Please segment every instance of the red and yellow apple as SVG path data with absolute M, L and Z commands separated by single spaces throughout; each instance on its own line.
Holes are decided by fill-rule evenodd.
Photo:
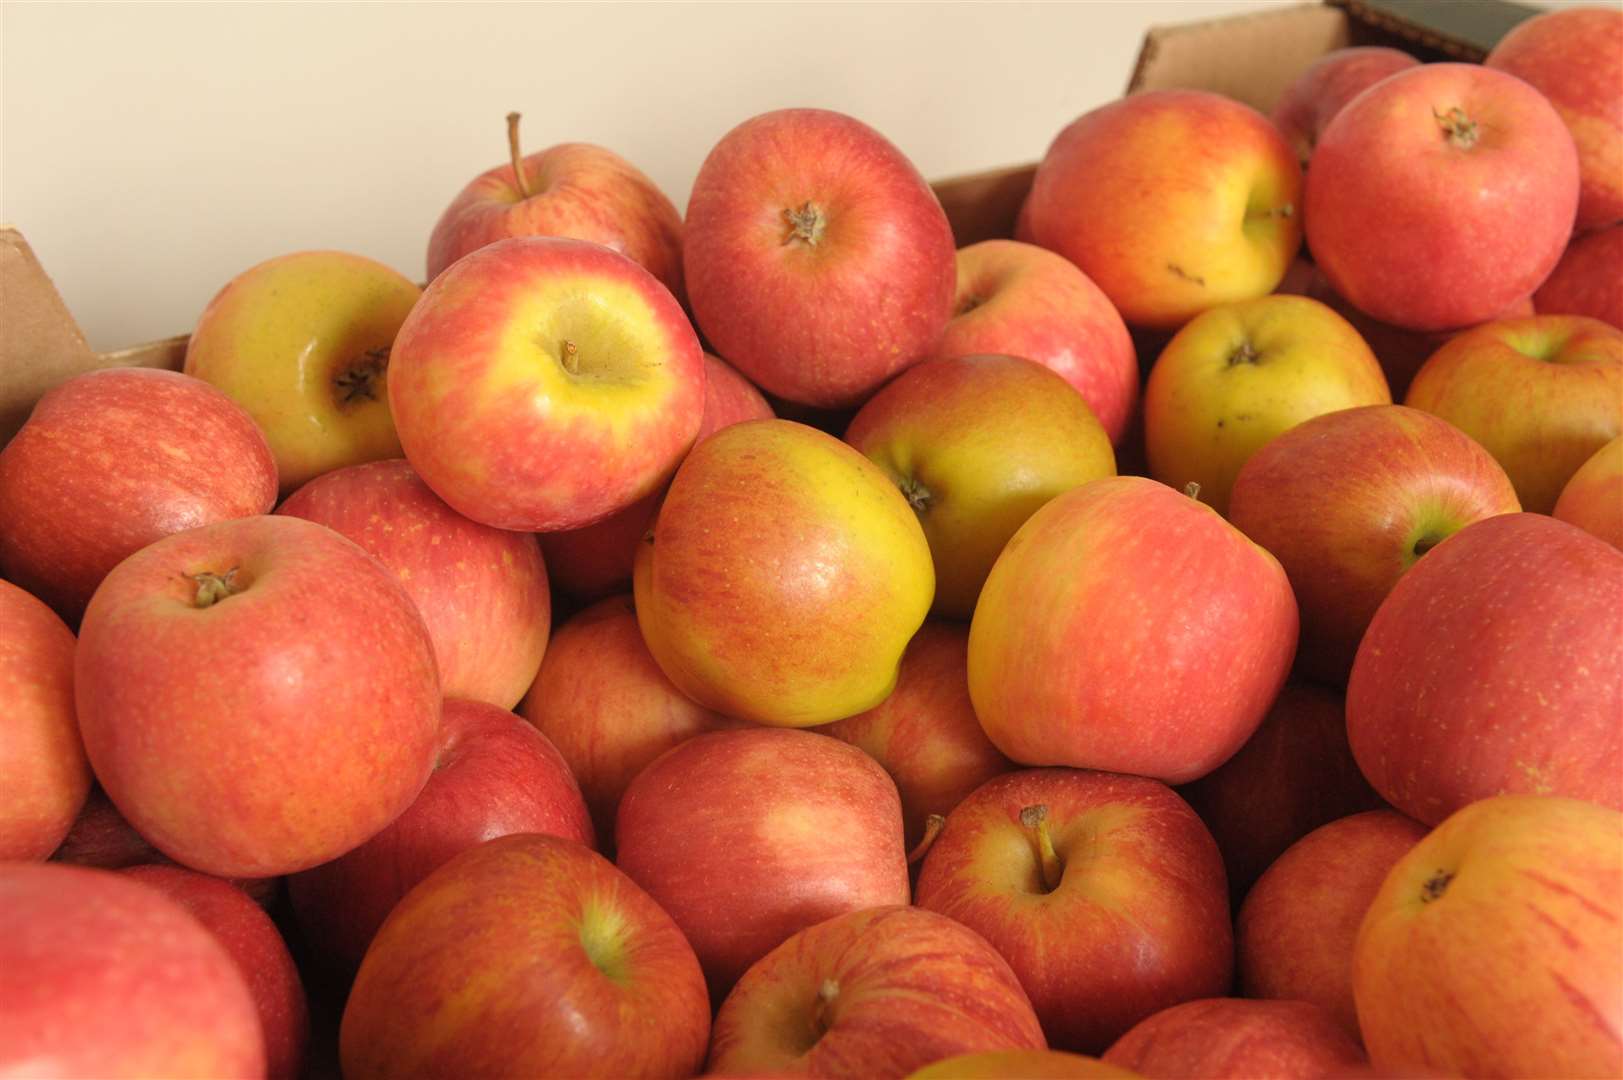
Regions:
M 1623 435 L 1604 445 L 1574 473 L 1565 486 L 1552 511 L 1552 516 L 1577 526 L 1623 551 Z
M 1388 76 L 1418 65 L 1416 57 L 1397 49 L 1374 46 L 1338 48 L 1325 54 L 1302 71 L 1285 89 L 1274 106 L 1270 118 L 1295 152 L 1303 168 L 1307 168 L 1320 134 L 1337 113 L 1362 92 Z
M 1104 1054 L 1105 1062 L 1133 1070 L 1150 1080 L 1184 1080 L 1193 1076 L 1215 1080 L 1254 1080 L 1265 1077 L 1281 1080 L 1314 1080 L 1364 1065 L 1366 1060 L 1357 1043 L 1320 1007 L 1304 1001 L 1251 1000 L 1235 998 L 1212 998 L 1178 1004 L 1140 1022 Z
M 961 1054 L 933 1063 L 908 1075 L 907 1080 L 1074 1080 L 1141 1080 L 1138 1074 L 1092 1057 L 1056 1050 L 1006 1050 Z
M 1623 331 L 1623 224 L 1618 224 L 1573 238 L 1555 269 L 1533 296 L 1539 314 L 1568 314 L 1590 316 Z
M 76 638 L 59 617 L 41 601 L 11 583 L 0 580 L 0 700 L 4 705 L 0 728 L 0 774 L 6 794 L 0 802 L 0 860 L 41 860 L 51 855 L 69 833 L 86 799 L 92 778 L 75 717 L 73 673 Z

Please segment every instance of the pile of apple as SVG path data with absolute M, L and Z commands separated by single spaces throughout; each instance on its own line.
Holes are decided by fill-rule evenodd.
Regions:
M 426 289 L 358 255 L 303 251 L 254 266 L 209 303 L 178 371 L 99 370 L 48 392 L 0 458 L 0 1075 L 430 1077 L 1623 1076 L 1623 10 L 1541 14 L 1512 32 L 1483 65 L 1432 64 L 1381 48 L 1330 53 L 1293 85 L 1272 119 L 1210 92 L 1146 92 L 1089 112 L 1059 134 L 1037 171 L 1016 234 L 957 249 L 941 203 L 897 148 L 850 116 L 793 108 L 742 122 L 704 160 L 685 216 L 622 158 L 583 143 L 522 155 L 470 183 L 432 231 Z

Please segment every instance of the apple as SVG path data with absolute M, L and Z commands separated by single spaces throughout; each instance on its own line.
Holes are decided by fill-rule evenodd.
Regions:
M 1336 49 L 1326 53 L 1301 72 L 1282 93 L 1269 116 L 1296 153 L 1301 166 L 1306 170 L 1320 134 L 1337 113 L 1364 90 L 1391 75 L 1418 65 L 1419 61 L 1408 53 L 1394 48 L 1364 46 Z
M 1012 538 L 989 575 L 971 624 L 968 655 L 970 695 L 991 743 L 1015 762 L 1030 765 L 1066 765 L 1149 776 L 1170 783 L 1185 783 L 1213 770 L 1237 751 L 1259 726 L 1288 672 L 1297 641 L 1297 613 L 1287 580 L 1277 561 L 1201 502 L 1146 478 L 1122 477 L 1094 481 L 1055 498 L 1033 515 Z
M 860 408 L 844 439 L 878 465 L 895 484 L 919 517 L 931 550 L 936 584 L 933 612 L 943 618 L 968 619 L 991 566 L 1011 536 L 1036 509 L 1055 496 L 1088 481 L 1116 474 L 1111 440 L 1079 393 L 1059 375 L 1023 357 L 987 355 L 922 361 L 896 377 Z
M 1306 183 L 1306 237 L 1316 262 L 1336 291 L 1373 318 L 1411 330 L 1451 330 L 1484 322 L 1533 292 L 1555 267 L 1571 233 L 1578 200 L 1578 157 L 1562 120 L 1542 94 L 1516 78 L 1476 64 L 1433 63 L 1391 75 L 1347 104 L 1322 133 Z
M 157 890 L 109 871 L 61 865 L 5 862 L 0 867 L 0 993 L 0 1074 L 19 1077 L 253 1077 L 266 1075 L 265 1047 L 253 998 L 227 949 L 183 908 Z
M 1328 413 L 1307 421 L 1271 440 L 1246 461 L 1235 480 L 1228 508 L 1229 521 L 1280 560 L 1290 580 L 1302 619 L 1297 668 L 1322 681 L 1344 686 L 1364 630 L 1395 582 L 1431 548 L 1472 521 L 1521 509 L 1506 472 L 1482 446 L 1445 420 L 1405 406 L 1372 405 Z
M 214 385 L 247 411 L 263 433 L 272 452 L 282 492 L 290 492 L 313 477 L 344 465 L 399 456 L 401 451 L 386 399 L 391 350 L 400 326 L 422 293 L 419 287 L 391 268 L 364 256 L 332 251 L 304 251 L 269 259 L 234 277 L 208 304 L 189 338 L 183 372 Z
M 0 777 L 4 778 L 5 798 L 0 800 L 0 861 L 45 859 L 63 842 L 83 807 L 92 779 L 75 718 L 73 675 L 75 637 L 58 616 L 41 601 L 13 584 L 0 580 L 0 756 Z
M 1281 294 L 1213 308 L 1194 318 L 1176 334 L 1157 358 L 1147 380 L 1144 399 L 1146 447 L 1151 476 L 1178 489 L 1197 482 L 1201 499 L 1226 514 L 1233 481 L 1249 457 L 1271 440 L 1306 420 L 1342 409 L 1392 403 L 1378 360 L 1352 326 L 1327 306 L 1306 297 Z
M 20 431 L 0 451 L 0 573 L 53 607 L 71 625 L 77 625 L 92 593 L 111 569 L 125 557 L 165 535 L 204 524 L 270 512 L 277 495 L 277 467 L 264 437 L 243 409 L 210 385 L 176 372 L 144 369 L 105 369 L 77 376 L 45 393 Z
M 873 758 L 838 740 L 803 731 L 758 728 L 701 734 L 666 751 L 634 778 L 620 802 L 616 825 L 617 865 L 669 913 L 693 946 L 718 1001 L 749 966 L 801 929 L 846 912 L 910 900 L 900 804 L 895 785 Z
M 1623 553 L 1574 526 L 1537 514 L 1495 516 L 1469 525 L 1431 551 L 1395 585 L 1369 625 L 1351 672 L 1346 707 L 1349 741 L 1356 760 L 1373 787 L 1398 810 L 1433 825 L 1468 803 L 1505 792 L 1571 796 L 1623 808 L 1623 650 Z
M 892 691 L 905 644 L 921 625 L 933 599 L 934 579 L 929 546 L 915 512 L 887 474 L 851 447 L 806 425 L 775 419 L 736 424 L 709 437 L 682 462 L 634 568 L 634 593 L 638 620 L 652 657 L 679 690 L 706 708 L 735 718 L 782 726 L 806 727 L 845 718 L 874 707 Z
M 577 528 L 607 516 L 658 490 L 694 441 L 704 404 L 704 370 L 700 345 L 679 304 L 655 278 L 630 259 L 588 241 L 547 237 L 514 237 L 481 247 L 435 279 L 402 327 L 390 362 L 389 401 L 407 458 L 429 488 L 465 517 L 505 530 L 544 531 Z
M 1137 1074 L 1088 1056 L 1053 1050 L 1006 1050 L 962 1054 L 933 1063 L 908 1075 L 907 1080 L 1069 1080 L 1074 1077 L 1078 1080 L 1139 1080 Z
M 550 630 L 551 602 L 547 571 L 534 535 L 499 530 L 470 520 L 450 508 L 426 486 L 404 458 L 346 467 L 316 478 L 287 498 L 276 512 L 320 523 L 353 541 L 384 565 L 399 581 L 423 617 L 432 641 L 444 696 L 486 701 L 507 710 L 520 700 L 539 668 Z
M 1623 55 L 1623 13 L 1613 8 L 1598 6 L 1539 13 L 1513 27 L 1493 48 L 1482 63 L 1528 82 L 1549 100 L 1570 131 L 1577 148 L 1581 186 L 1576 225 L 1581 231 L 1623 221 L 1623 94 L 1618 87 L 1618 58 Z
M 1240 909 L 1235 924 L 1239 986 L 1246 998 L 1311 1001 L 1332 1017 L 1355 1039 L 1361 1039 L 1353 995 L 1352 964 L 1358 928 L 1392 866 L 1428 834 L 1427 828 L 1391 810 L 1374 810 L 1339 819 L 1315 830 L 1291 846 L 1254 884 Z
M 51 860 L 104 869 L 119 869 L 137 865 L 170 861 L 130 826 L 98 785 L 92 783 L 83 805 L 63 840 L 50 856 Z
M 1510 476 L 1524 510 L 1549 514 L 1569 477 L 1600 447 L 1623 432 L 1623 330 L 1583 316 L 1538 316 L 1492 323 L 1456 336 L 1424 364 L 1411 384 L 1404 403 L 1448 420 L 1487 449 Z M 1505 408 L 1508 401 L 1521 403 L 1515 408 Z
M 394 909 L 367 953 L 344 1009 L 339 1045 L 343 1076 L 350 1080 L 405 1076 L 546 1076 L 689 1077 L 703 1062 L 711 1017 L 703 979 L 692 950 L 667 914 L 607 860 L 572 839 L 521 833 L 491 840 L 463 852 L 419 883 Z
M 428 244 L 427 277 L 431 281 L 462 256 L 496 241 L 515 236 L 555 236 L 579 239 L 609 247 L 642 266 L 678 298 L 683 295 L 681 259 L 682 219 L 676 207 L 643 172 L 611 150 L 585 143 L 563 143 L 527 156 L 521 154 L 518 128 L 520 113 L 506 116 L 510 163 L 487 170 L 464 187 L 436 222 Z
M 1171 1004 L 1226 992 L 1232 979 L 1235 954 L 1222 856 L 1198 816 L 1166 785 L 1141 777 L 1068 769 L 1018 771 L 991 779 L 960 803 L 923 860 L 915 903 L 952 918 L 984 936 L 1008 962 L 1030 997 L 1051 1046 L 1097 1054 L 1138 1021 Z
M 1307 1002 L 1213 998 L 1178 1004 L 1140 1022 L 1103 1055 L 1106 1062 L 1133 1070 L 1152 1080 L 1179 1080 L 1186 1077 L 1239 1080 L 1267 1077 L 1282 1080 L 1314 1080 L 1340 1070 L 1354 1069 L 1367 1063 L 1359 1047 L 1322 1008 Z
M 796 108 L 763 113 L 731 129 L 708 154 L 694 179 L 686 216 L 684 268 L 693 313 L 708 342 L 755 383 L 773 395 L 816 407 L 856 405 L 896 372 L 934 353 L 953 310 L 955 283 L 954 245 L 950 225 L 933 191 L 902 153 L 874 129 L 848 116 L 827 110 Z
M 431 640 L 411 600 L 390 573 L 357 546 L 322 526 L 291 517 L 265 516 L 222 522 L 165 537 L 125 560 L 104 580 L 86 611 L 75 659 L 77 715 L 91 766 L 114 804 L 140 834 L 177 862 L 218 876 L 271 877 L 332 860 L 380 831 L 413 801 L 430 772 L 439 743 L 440 696 Z
M 1534 300 L 1539 313 L 1584 315 L 1599 319 L 1619 329 L 1623 329 L 1623 223 L 1574 237 L 1555 269 L 1535 293 Z
M 1623 435 L 1605 444 L 1573 474 L 1563 489 L 1552 512 L 1554 517 L 1579 527 L 1623 551 Z
M 238 887 L 221 879 L 175 866 L 143 865 L 122 870 L 123 875 L 157 890 L 197 919 L 223 946 L 239 970 L 254 1001 L 263 1035 L 268 1080 L 293 1080 L 301 1075 L 309 1038 L 308 1006 L 299 973 L 277 927 L 257 903 Z
M 1277 285 L 1300 246 L 1301 171 L 1283 137 L 1263 115 L 1233 99 L 1203 90 L 1161 90 L 1134 94 L 1086 113 L 1059 133 L 1038 166 L 1024 213 L 1032 241 L 1070 259 L 1103 291 L 1129 325 L 1171 331 L 1212 306 L 1266 295 Z
M 1449 817 L 1394 865 L 1371 904 L 1357 935 L 1353 974 L 1358 1020 L 1373 1064 L 1389 1068 L 1424 1066 L 1461 1076 L 1623 1076 L 1623 979 L 1618 978 L 1623 942 L 1623 814 L 1575 799 L 1510 794 L 1477 801 Z
M 1139 396 L 1139 372 L 1132 339 L 1121 317 L 1100 288 L 1067 259 L 1032 244 L 994 238 L 965 247 L 957 252 L 957 289 L 953 314 L 937 351 L 941 357 L 1002 354 L 1026 357 L 1061 375 L 1084 399 L 1115 445 L 1123 442 Z
M 1009 965 L 978 934 L 943 916 L 913 906 L 883 906 L 854 911 L 813 925 L 791 937 L 752 966 L 721 1005 L 713 1027 L 708 1063 L 710 1073 L 774 1072 L 816 1077 L 885 1080 L 903 1077 L 922 1066 L 963 1053 L 998 1050 L 1039 1050 L 1046 1047 L 1037 1018 Z

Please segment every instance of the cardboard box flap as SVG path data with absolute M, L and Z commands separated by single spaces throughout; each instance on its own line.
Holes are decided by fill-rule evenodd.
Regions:
M 43 267 L 20 232 L 11 226 L 0 226 L 0 373 L 0 445 L 7 441 L 26 419 L 37 399 L 48 389 L 73 376 L 103 366 L 105 362 L 92 350 Z
M 1384 45 L 1411 52 L 1423 61 L 1451 61 L 1479 62 L 1510 29 L 1539 11 L 1507 0 L 1475 0 L 1466 4 L 1455 0 L 1327 0 L 1331 4 L 1345 10 L 1352 21 L 1352 43 Z

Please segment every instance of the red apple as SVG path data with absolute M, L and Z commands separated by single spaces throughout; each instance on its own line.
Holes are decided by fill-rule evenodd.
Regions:
M 1227 889 L 1219 850 L 1195 813 L 1165 785 L 1146 778 L 1068 769 L 1019 771 L 992 779 L 957 806 L 923 861 L 915 903 L 954 919 L 985 937 L 1010 964 L 1031 1000 L 1051 1046 L 1099 1054 L 1137 1021 L 1177 1002 L 1223 993 L 1232 980 L 1234 956 Z
M 1361 1039 L 1354 1002 L 1352 973 L 1354 946 L 1360 924 L 1392 866 L 1428 834 L 1425 827 L 1391 810 L 1375 810 L 1346 817 L 1322 826 L 1292 845 L 1258 880 L 1241 906 L 1235 925 L 1239 986 L 1246 997 L 1308 1001 L 1320 1007 L 1356 1039 Z
M 326 862 L 376 834 L 412 802 L 430 773 L 439 738 L 440 699 L 432 646 L 421 617 L 393 575 L 352 543 L 327 528 L 295 518 L 270 516 L 219 523 L 166 537 L 125 560 L 102 583 L 86 612 L 76 655 L 77 713 L 90 763 L 113 802 L 139 833 L 179 863 L 220 876 L 270 877 Z
M 0 574 L 50 604 L 71 625 L 77 625 L 90 596 L 109 571 L 126 556 L 168 534 L 220 521 L 269 512 L 276 499 L 277 468 L 265 439 L 246 412 L 211 385 L 176 372 L 144 369 L 107 369 L 80 375 L 48 392 L 35 407 L 27 423 L 0 452 Z
M 515 705 L 533 680 L 547 645 L 552 610 L 547 571 L 534 536 L 480 525 L 451 509 L 425 485 L 405 460 L 396 459 L 347 467 L 315 479 L 290 496 L 276 512 L 323 524 L 358 544 L 395 575 L 424 618 L 434 649 L 444 696 L 491 702 L 505 710 Z
M 908 903 L 909 889 L 900 804 L 895 785 L 877 763 L 859 750 L 822 735 L 784 729 L 753 729 L 702 734 L 669 750 L 636 776 L 621 799 L 616 826 L 617 864 L 669 913 L 694 947 L 714 996 L 720 999 L 748 967 L 799 930 L 840 914 L 874 906 Z
M 642 266 L 679 298 L 683 295 L 681 262 L 682 222 L 679 211 L 648 177 L 629 162 L 608 149 L 585 143 L 563 143 L 524 157 L 520 152 L 517 112 L 506 117 L 511 162 L 486 171 L 463 188 L 437 221 L 428 244 L 427 277 L 431 281 L 458 259 L 493 242 L 513 236 L 558 236 L 590 241 L 611 248 Z
M 952 310 L 955 280 L 954 247 L 950 226 L 933 192 L 910 162 L 878 132 L 851 117 L 822 109 L 784 109 L 757 116 L 733 128 L 708 154 L 695 179 L 687 210 L 684 267 L 694 317 L 710 343 L 756 384 L 782 398 L 819 407 L 858 404 L 890 376 L 935 351 Z
M 891 906 L 854 911 L 811 926 L 782 943 L 750 968 L 716 1014 L 709 1055 L 709 1071 L 720 1075 L 753 1072 L 858 1080 L 892 1080 L 932 1062 L 967 1052 L 1045 1048 L 1038 1020 L 1008 964 L 978 934 L 947 918 L 915 907 Z
M 130 826 L 99 786 L 92 785 L 83 806 L 62 843 L 51 855 L 51 860 L 104 869 L 117 869 L 151 863 L 171 862 Z
M 689 1077 L 703 1061 L 711 1023 L 705 985 L 693 952 L 671 920 L 646 894 L 602 857 L 572 840 L 522 833 L 495 839 L 461 853 L 418 884 L 390 915 L 367 953 L 344 1010 L 339 1044 L 345 1080 L 408 1076 L 524 1076 Z
M 227 949 L 191 915 L 159 891 L 109 871 L 59 865 L 0 862 L 0 1016 L 0 1074 L 21 1077 L 252 1077 L 266 1075 L 265 1047 L 253 998 Z
M 1365 46 L 1335 49 L 1323 55 L 1302 71 L 1282 93 L 1269 116 L 1296 153 L 1302 167 L 1306 169 L 1320 134 L 1337 113 L 1364 90 L 1391 75 L 1420 64 L 1414 57 L 1400 50 L 1383 47 Z
M 1375 615 L 1357 654 L 1347 691 L 1347 724 L 1353 754 L 1374 788 L 1397 809 L 1433 825 L 1472 801 L 1503 793 L 1567 795 L 1623 808 L 1623 634 L 1623 553 L 1573 526 L 1536 514 L 1512 514 L 1478 521 L 1441 543 L 1400 580 Z
M 1576 471 L 1563 489 L 1552 512 L 1552 516 L 1577 526 L 1623 551 L 1623 435 L 1608 442 Z
M 679 304 L 653 276 L 626 257 L 584 240 L 519 236 L 484 246 L 435 279 L 401 327 L 390 357 L 388 400 L 405 455 L 427 486 L 465 517 L 499 528 L 534 532 L 573 528 L 599 520 L 658 490 L 694 441 L 703 408 L 704 371 L 699 343 Z
M 995 238 L 962 248 L 957 252 L 957 290 L 954 313 L 937 352 L 942 357 L 1005 354 L 1028 358 L 1058 373 L 1080 393 L 1115 445 L 1123 440 L 1139 396 L 1139 372 L 1133 343 L 1123 320 L 1102 291 L 1070 261 L 1035 245 Z
M 263 1035 L 268 1080 L 289 1080 L 301 1076 L 309 1037 L 309 1013 L 302 982 L 281 933 L 262 908 L 240 888 L 221 879 L 175 866 L 141 865 L 124 870 L 123 875 L 158 890 L 198 920 L 221 944 L 237 966 L 254 1001 Z
M 1037 511 L 1012 538 L 990 573 L 974 614 L 969 641 L 969 687 L 975 710 L 991 742 L 1012 760 L 1029 765 L 1057 764 L 1139 774 L 1178 784 L 1204 775 L 1232 756 L 1255 731 L 1284 681 L 1297 643 L 1297 612 L 1284 572 L 1272 557 L 1196 499 L 1143 477 L 1097 480 L 1059 496 Z
M 1231 998 L 1214 998 L 1180 1004 L 1151 1016 L 1126 1033 L 1104 1056 L 1104 1061 L 1133 1070 L 1152 1080 L 1181 1080 L 1190 1076 L 1217 1080 L 1315 1080 L 1338 1070 L 1361 1067 L 1366 1061 L 1357 1044 L 1318 1006 L 1302 1001 L 1260 1001 Z
M 1327 682 L 1344 685 L 1364 630 L 1392 586 L 1425 552 L 1472 521 L 1521 509 L 1515 491 L 1504 470 L 1485 449 L 1450 423 L 1415 409 L 1387 404 L 1335 411 L 1306 421 L 1267 443 L 1245 463 L 1236 477 L 1228 508 L 1229 521 L 1282 562 L 1300 609 L 1301 635 L 1297 661 L 1300 670 Z
M 1520 80 L 1476 64 L 1436 63 L 1393 74 L 1350 102 L 1322 132 L 1306 182 L 1306 236 L 1316 261 L 1336 291 L 1374 318 L 1414 330 L 1445 330 L 1481 323 L 1533 292 L 1555 266 L 1571 232 L 1578 199 L 1578 161 L 1571 137 L 1547 99 Z
M 1623 330 L 1623 223 L 1576 237 L 1572 240 L 1555 269 L 1535 293 L 1534 300 L 1539 313 L 1583 315 L 1599 319 Z
M 956 1055 L 931 1064 L 910 1074 L 906 1080 L 1073 1080 L 1141 1080 L 1137 1074 L 1092 1057 L 1054 1050 L 1004 1050 Z

